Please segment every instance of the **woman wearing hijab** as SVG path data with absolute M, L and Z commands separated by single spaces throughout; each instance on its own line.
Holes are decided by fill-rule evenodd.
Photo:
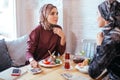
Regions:
M 93 78 L 95 79 L 99 77 L 102 72 L 106 69 L 108 74 L 108 78 L 110 78 L 107 80 L 120 80 L 120 3 L 116 0 L 106 0 L 98 6 L 99 14 L 98 19 L 98 23 L 99 27 L 102 27 L 103 28 L 103 32 L 98 34 L 97 39 L 97 46 L 96 53 L 93 58 L 91 62 L 90 61 L 89 70 L 89 75 Z
M 55 6 L 51 4 L 46 4 L 41 8 L 40 13 L 40 22 L 38 26 L 31 32 L 29 36 L 29 40 L 27 41 L 28 45 L 27 54 L 26 52 L 26 57 L 30 64 L 33 68 L 37 68 L 38 66 L 38 61 L 44 59 L 49 56 L 50 56 L 49 52 L 48 51 L 52 52 L 51 53 L 55 52 L 55 55 L 59 55 L 58 54 L 62 55 L 64 52 L 66 47 L 66 43 L 65 36 L 63 32 L 61 27 L 58 24 L 57 26 L 58 16 L 58 12 L 56 6 Z

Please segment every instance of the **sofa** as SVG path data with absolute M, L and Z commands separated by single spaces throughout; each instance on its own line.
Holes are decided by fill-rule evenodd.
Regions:
M 25 55 L 27 47 L 27 43 L 28 35 L 25 35 L 14 40 L 12 40 L 3 36 L 0 35 L 0 72 L 4 71 L 6 69 L 14 66 L 15 67 L 20 67 L 25 65 L 26 60 Z

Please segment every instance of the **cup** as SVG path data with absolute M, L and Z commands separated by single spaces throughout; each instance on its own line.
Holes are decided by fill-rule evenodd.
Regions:
M 70 69 L 70 53 L 65 53 L 65 59 L 64 68 L 66 69 Z
M 66 69 L 70 69 L 70 63 L 66 61 L 65 60 L 64 68 Z

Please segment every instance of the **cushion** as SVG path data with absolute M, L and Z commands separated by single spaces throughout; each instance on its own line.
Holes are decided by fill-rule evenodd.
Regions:
M 12 62 L 8 53 L 6 44 L 5 43 L 4 39 L 1 39 L 0 42 L 0 71 L 2 71 L 10 67 L 11 67 Z
M 17 40 L 7 41 L 6 42 L 9 54 L 13 62 L 13 66 L 19 66 L 17 67 L 24 65 L 25 65 L 26 59 L 25 55 L 27 46 L 27 43 L 28 35 L 25 35 L 21 37 L 16 39 Z

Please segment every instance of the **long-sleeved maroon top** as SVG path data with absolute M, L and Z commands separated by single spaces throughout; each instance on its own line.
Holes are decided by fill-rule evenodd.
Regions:
M 40 25 L 39 25 L 30 33 L 29 38 L 28 42 L 27 40 L 28 45 L 26 57 L 27 61 L 30 57 L 32 57 L 36 60 L 38 61 L 47 57 L 51 55 L 48 53 L 48 49 L 49 51 L 50 49 L 51 53 L 55 51 L 57 52 L 55 53 L 57 56 L 58 52 L 61 56 L 64 52 L 66 47 L 66 43 L 63 47 L 60 43 L 61 38 L 56 34 L 53 33 L 53 30 L 46 30 Z M 62 27 L 59 26 L 54 26 L 60 28 Z

